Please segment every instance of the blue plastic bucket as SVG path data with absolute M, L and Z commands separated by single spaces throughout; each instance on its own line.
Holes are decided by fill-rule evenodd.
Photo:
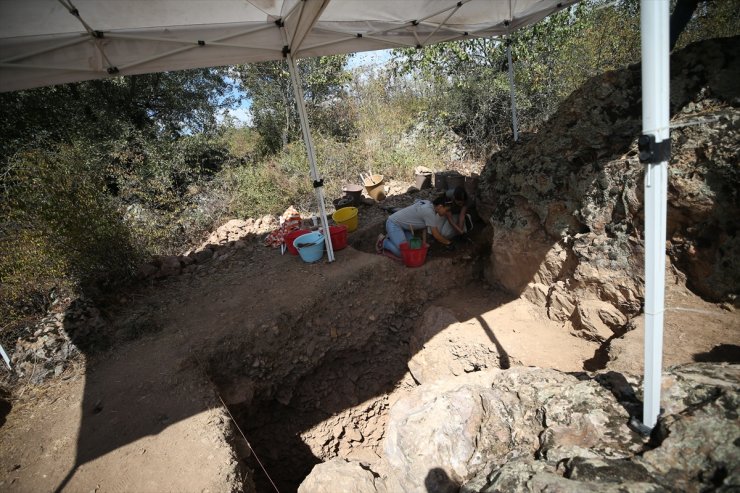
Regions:
M 324 235 L 317 231 L 296 237 L 293 243 L 303 261 L 309 263 L 315 262 L 319 260 L 323 257 L 324 249 Z

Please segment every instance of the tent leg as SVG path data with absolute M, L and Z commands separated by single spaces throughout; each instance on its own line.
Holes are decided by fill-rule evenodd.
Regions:
M 668 156 L 662 152 L 658 157 L 648 160 L 645 172 L 645 320 L 643 425 L 651 429 L 656 425 L 660 410 L 660 400 L 662 367 L 665 274 L 665 250 L 667 206 Z M 643 124 L 642 131 L 644 136 L 653 136 L 656 143 L 670 142 L 669 123 L 670 116 L 669 101 L 669 0 L 641 0 L 641 9 Z
M 323 187 L 320 183 L 319 175 L 316 164 L 315 151 L 311 135 L 300 78 L 295 61 L 291 55 L 287 53 L 287 59 L 293 90 L 297 103 L 301 126 L 311 171 L 311 176 L 314 183 L 314 187 L 320 212 L 322 227 L 325 234 L 325 243 L 329 262 L 335 261 L 333 247 L 331 242 L 329 226 L 326 214 Z
M 512 115 L 512 121 L 514 141 L 518 141 L 518 126 L 516 104 L 515 91 L 513 67 L 511 53 L 511 39 L 507 39 L 506 44 L 508 63 L 508 73 L 509 77 L 511 101 Z

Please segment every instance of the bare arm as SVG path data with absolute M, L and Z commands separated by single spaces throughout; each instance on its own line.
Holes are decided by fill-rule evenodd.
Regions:
M 451 244 L 451 241 L 446 239 L 440 232 L 438 228 L 435 225 L 431 230 L 433 236 L 436 240 L 444 245 L 448 245 Z
M 458 234 L 464 234 L 464 214 L 461 213 L 460 217 L 461 219 L 460 221 L 456 222 L 451 212 L 447 212 L 446 217 L 451 226 L 456 230 Z M 463 212 L 465 209 L 463 207 Z
M 460 234 L 462 234 L 466 231 L 464 230 L 465 226 L 465 219 L 467 211 L 467 205 L 464 205 L 461 209 L 458 219 L 458 223 L 459 224 L 455 225 Z

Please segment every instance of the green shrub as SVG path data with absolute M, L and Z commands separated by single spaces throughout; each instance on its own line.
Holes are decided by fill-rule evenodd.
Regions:
M 49 238 L 40 232 L 24 229 L 17 229 L 3 220 L 0 231 L 0 320 L 4 320 L 1 329 L 15 321 L 44 311 L 49 303 L 49 294 L 57 290 L 68 292 L 73 287 L 65 280 L 66 266 L 65 262 L 48 243 Z
M 115 202 L 108 193 L 103 170 L 86 160 L 89 153 L 85 147 L 61 146 L 62 147 L 34 151 L 18 156 L 11 162 L 2 180 L 2 218 L 0 222 L 0 281 L 2 285 L 0 308 L 3 318 L 17 316 L 30 301 L 42 297 L 54 286 L 66 285 L 78 288 L 93 296 L 107 287 L 127 280 L 142 253 L 133 240 L 129 230 L 123 221 Z

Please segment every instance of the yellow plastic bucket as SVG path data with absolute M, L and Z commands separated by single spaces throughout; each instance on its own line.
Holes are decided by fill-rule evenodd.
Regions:
M 340 209 L 333 213 L 332 218 L 337 224 L 344 225 L 347 227 L 347 231 L 351 232 L 357 229 L 358 223 L 358 209 L 355 207 L 345 207 Z

